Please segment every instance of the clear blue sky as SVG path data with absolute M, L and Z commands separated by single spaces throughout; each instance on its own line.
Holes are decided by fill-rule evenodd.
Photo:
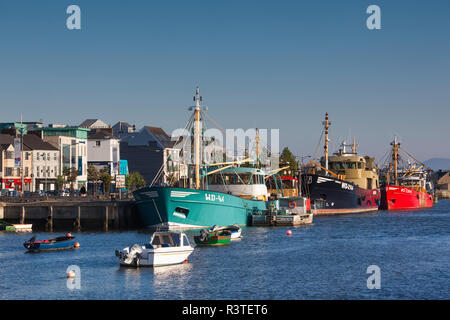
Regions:
M 317 145 L 324 113 L 329 112 L 332 123 L 330 134 L 332 149 L 343 139 L 356 135 L 360 153 L 383 157 L 394 135 L 398 136 L 407 150 L 423 161 L 432 157 L 450 157 L 450 4 L 449 0 L 417 1 L 346 0 L 342 1 L 245 1 L 216 0 L 200 1 L 115 1 L 42 0 L 36 1 L 0 0 L 0 88 L 1 122 L 19 120 L 21 112 L 25 121 L 78 124 L 87 118 L 99 118 L 111 124 L 121 120 L 135 123 L 138 128 L 144 125 L 160 126 L 170 133 L 175 128 L 183 127 L 189 115 L 186 107 L 191 105 L 195 86 L 199 86 L 209 108 L 209 115 L 225 128 L 280 128 L 282 146 L 287 146 L 298 155 L 312 154 Z M 66 28 L 66 9 L 71 3 L 81 6 L 82 31 L 71 31 Z M 366 29 L 366 8 L 372 4 L 380 5 L 382 30 Z

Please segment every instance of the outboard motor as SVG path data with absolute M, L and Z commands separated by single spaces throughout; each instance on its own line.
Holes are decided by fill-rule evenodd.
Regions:
M 134 244 L 130 249 L 129 253 L 125 256 L 124 263 L 129 264 L 131 264 L 138 255 L 139 254 L 143 252 L 143 251 L 142 247 L 138 244 Z

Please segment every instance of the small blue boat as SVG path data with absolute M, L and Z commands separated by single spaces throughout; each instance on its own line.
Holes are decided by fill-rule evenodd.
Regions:
M 75 246 L 75 237 L 69 234 L 68 235 L 46 240 L 36 241 L 36 237 L 34 236 L 29 240 L 24 243 L 24 247 L 30 252 L 50 251 L 61 250 L 73 249 Z

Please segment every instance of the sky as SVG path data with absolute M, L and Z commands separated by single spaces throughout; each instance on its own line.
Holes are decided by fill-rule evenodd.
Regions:
M 127 121 L 139 128 L 145 125 L 162 127 L 168 133 L 177 128 L 183 128 L 189 116 L 195 87 L 199 86 L 210 116 L 223 128 L 253 128 L 280 129 L 280 148 L 287 146 L 298 156 L 313 155 L 317 148 L 325 112 L 330 114 L 330 150 L 335 151 L 343 139 L 351 140 L 355 135 L 360 154 L 374 156 L 379 162 L 386 153 L 395 134 L 403 147 L 422 161 L 435 157 L 450 157 L 450 18 L 450 2 L 446 0 L 417 1 L 413 0 L 384 1 L 370 0 L 322 1 L 209 0 L 189 1 L 136 0 L 130 1 L 0 0 L 0 122 L 23 120 L 77 125 L 89 118 L 98 118 L 112 125 L 119 121 Z M 81 30 L 70 30 L 66 27 L 67 7 L 74 4 L 81 8 Z M 368 5 L 377 4 L 381 10 L 381 30 L 369 30 L 366 25 Z

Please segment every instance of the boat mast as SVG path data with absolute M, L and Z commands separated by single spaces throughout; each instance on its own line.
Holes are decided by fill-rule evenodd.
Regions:
M 356 147 L 357 145 L 355 141 L 355 136 L 353 136 L 352 152 L 354 154 L 358 153 L 356 151 Z
M 394 141 L 390 144 L 393 145 L 393 153 L 394 171 L 394 185 L 398 185 L 398 149 L 400 144 L 398 143 L 397 138 L 398 137 L 394 137 Z
M 259 130 L 260 129 L 256 128 L 256 149 L 257 155 L 256 153 L 257 157 L 257 168 L 260 168 L 260 160 L 259 143 Z
M 327 176 L 328 168 L 328 141 L 329 143 L 328 134 L 328 129 L 332 122 L 328 121 L 328 113 L 326 113 L 325 117 L 325 121 L 322 122 L 323 126 L 324 124 L 325 132 L 325 141 L 324 150 L 325 162 L 325 166 L 326 170 L 325 173 Z
M 200 189 L 200 113 L 201 109 L 200 104 L 201 97 L 199 95 L 199 89 L 197 86 L 196 91 L 196 95 L 194 99 L 196 103 L 195 107 L 195 111 L 194 118 L 195 116 L 194 129 L 194 152 L 195 172 L 195 189 Z

